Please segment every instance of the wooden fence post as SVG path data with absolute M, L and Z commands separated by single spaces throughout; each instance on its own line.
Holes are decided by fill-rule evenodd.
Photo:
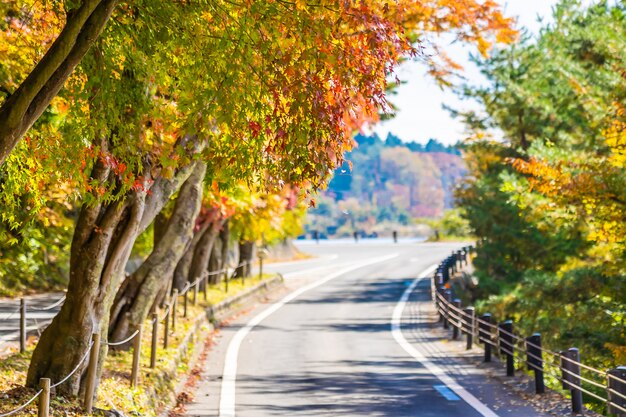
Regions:
M 452 337 L 455 341 L 458 338 L 460 329 L 462 324 L 462 319 L 461 300 L 457 298 L 453 302 L 453 306 L 456 307 L 454 314 L 458 316 L 458 320 L 454 321 L 453 322 L 452 327 L 453 325 L 453 333 Z
M 541 333 L 536 333 L 526 338 L 527 361 L 529 370 L 534 371 L 535 383 L 535 390 L 537 394 L 543 394 L 545 390 L 542 353 L 541 344 Z
M 466 350 L 471 350 L 473 345 L 473 340 L 475 325 L 475 311 L 474 307 L 468 307 L 463 310 L 465 314 L 466 322 L 465 333 L 466 331 Z
M 48 378 L 40 378 L 40 388 L 43 390 L 39 398 L 38 409 L 38 417 L 49 417 L 50 394 L 50 390 L 51 380 Z
M 479 341 L 482 341 L 484 344 L 484 362 L 491 362 L 491 355 L 492 347 L 491 343 L 492 339 L 491 334 L 491 329 L 489 325 L 491 322 L 492 317 L 490 313 L 485 313 L 481 318 L 482 322 L 480 322 L 479 327 Z
M 507 376 L 514 376 L 514 358 L 513 329 L 513 320 L 507 320 L 499 325 L 500 352 L 506 356 L 506 368 Z
M 154 369 L 156 366 L 156 355 L 158 339 L 158 312 L 154 312 L 152 316 L 153 320 L 152 334 L 151 347 L 150 368 Z
M 176 317 L 178 298 L 178 289 L 174 289 L 173 291 L 172 300 L 172 318 L 171 323 L 172 331 L 175 332 L 176 330 Z
M 609 392 L 609 412 L 618 415 L 623 416 L 625 415 L 623 411 L 626 407 L 626 381 L 626 366 L 619 366 L 616 368 L 608 371 L 607 375 Z
M 84 409 L 87 414 L 91 413 L 93 406 L 93 402 L 95 395 L 97 369 L 100 347 L 100 333 L 94 333 L 92 337 L 93 345 L 92 345 L 89 359 L 86 384 L 84 402 Z
M 143 331 L 143 322 L 139 327 L 138 332 L 133 341 L 133 359 L 131 371 L 131 379 L 130 383 L 131 387 L 136 386 L 138 381 L 139 367 L 140 358 L 141 354 L 141 347 Z
M 183 295 L 184 295 L 184 306 L 183 317 L 185 317 L 186 318 L 188 314 L 188 298 L 189 288 L 187 288 Z
M 19 338 L 20 342 L 20 351 L 21 353 L 25 352 L 26 348 L 26 302 L 25 298 L 21 298 L 20 303 L 20 334 Z
M 169 347 L 169 323 L 170 321 L 171 307 L 167 312 L 164 318 L 164 325 L 163 344 L 163 348 L 166 349 Z

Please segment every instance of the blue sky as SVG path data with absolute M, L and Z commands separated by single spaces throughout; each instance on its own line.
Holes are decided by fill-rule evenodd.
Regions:
M 462 124 L 450 117 L 449 113 L 442 109 L 442 105 L 446 104 L 456 108 L 465 108 L 472 105 L 467 102 L 461 101 L 450 91 L 443 91 L 430 79 L 425 75 L 423 66 L 416 62 L 407 62 L 398 71 L 400 78 L 408 83 L 400 87 L 397 95 L 391 97 L 391 101 L 401 109 L 394 119 L 377 125 L 372 129 L 384 139 L 388 132 L 392 132 L 406 141 L 413 140 L 424 143 L 431 137 L 448 144 L 455 143 L 464 137 L 464 130 Z M 541 25 L 538 22 L 538 17 L 550 22 L 551 8 L 558 0 L 510 0 L 499 2 L 504 5 L 506 15 L 517 17 L 519 26 L 526 27 L 532 33 L 537 33 Z M 447 48 L 448 54 L 465 67 L 465 77 L 471 83 L 481 83 L 482 79 L 478 71 L 473 67 L 468 58 L 470 52 L 475 52 L 471 47 L 454 44 Z

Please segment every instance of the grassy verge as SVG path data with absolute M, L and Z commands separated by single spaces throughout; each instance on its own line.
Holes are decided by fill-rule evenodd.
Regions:
M 255 277 L 244 280 L 231 280 L 227 293 L 223 285 L 208 288 L 206 301 L 202 292 L 197 295 L 198 305 L 192 305 L 193 294 L 190 294 L 187 318 L 183 317 L 183 304 L 181 296 L 177 309 L 176 332 L 170 333 L 168 349 L 163 348 L 163 326 L 159 323 L 159 339 L 155 369 L 149 369 L 151 341 L 151 322 L 147 321 L 144 325 L 141 353 L 140 380 L 137 387 L 131 388 L 129 383 L 132 360 L 132 351 L 110 351 L 106 359 L 102 378 L 98 391 L 97 408 L 119 410 L 130 416 L 155 416 L 165 405 L 174 401 L 175 385 L 188 370 L 190 354 L 181 354 L 185 344 L 189 343 L 190 351 L 194 350 L 194 341 L 201 345 L 202 339 L 187 336 L 197 324 L 196 320 L 204 313 L 205 309 L 260 283 L 262 279 Z M 23 386 L 34 346 L 31 342 L 26 352 L 14 354 L 0 360 L 0 414 L 10 411 L 27 402 L 37 391 Z M 79 416 L 83 415 L 79 399 L 67 399 L 59 397 L 51 399 L 50 415 Z M 13 416 L 32 416 L 37 414 L 37 399 L 35 402 Z M 211 329 L 205 324 L 201 329 L 206 335 Z M 264 275 L 263 279 L 268 279 L 269 275 Z M 182 356 L 182 361 L 176 360 Z

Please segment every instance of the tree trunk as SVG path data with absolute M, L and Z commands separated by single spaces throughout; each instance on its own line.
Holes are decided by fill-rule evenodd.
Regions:
M 219 271 L 224 268 L 221 254 L 222 252 L 222 243 L 218 233 L 218 236 L 215 240 L 211 253 L 209 261 L 208 272 L 214 272 Z M 220 283 L 222 278 L 223 274 L 214 274 L 209 276 L 209 285 L 216 285 Z
M 170 283 L 172 274 L 192 236 L 196 218 L 199 212 L 202 198 L 202 184 L 206 170 L 206 163 L 198 162 L 192 174 L 183 185 L 179 193 L 174 210 L 160 236 L 151 254 L 138 269 L 135 273 L 126 278 L 115 299 L 111 313 L 111 318 L 109 334 L 111 340 L 116 341 L 125 339 L 135 332 L 145 320 L 159 295 Z M 127 348 L 133 344 L 129 343 L 122 347 Z
M 54 384 L 67 376 L 78 366 L 78 370 L 68 381 L 57 388 L 59 394 L 77 395 L 87 363 L 79 364 L 89 347 L 92 333 L 99 332 L 105 341 L 108 333 L 109 315 L 113 301 L 124 275 L 124 269 L 137 236 L 153 221 L 156 215 L 192 172 L 194 164 L 182 168 L 170 179 L 159 177 L 150 185 L 148 177 L 145 181 L 143 190 L 130 192 L 124 199 L 112 202 L 101 202 L 97 204 L 83 205 L 75 229 L 70 254 L 70 275 L 66 300 L 60 312 L 42 334 L 32 357 L 27 376 L 27 386 L 36 388 L 41 377 L 50 378 Z M 96 182 L 115 181 L 116 176 L 99 160 L 92 173 L 92 177 Z M 106 356 L 107 348 L 103 345 L 100 357 L 99 370 Z
M 253 254 L 254 246 L 254 241 L 239 241 L 239 263 L 234 275 L 236 277 L 246 277 L 250 276 L 251 272 L 251 263 Z
M 195 233 L 192 239 L 188 244 L 174 271 L 172 282 L 172 289 L 178 289 L 179 292 L 182 291 L 189 279 L 189 272 L 193 257 L 194 250 L 204 232 L 209 227 L 208 223 L 199 228 L 201 229 Z
M 230 242 L 230 226 L 229 221 L 226 221 L 223 226 L 219 234 L 219 238 L 222 244 L 222 248 L 221 257 L 222 260 L 221 269 L 228 267 L 228 261 L 229 263 L 228 254 Z
M 209 262 L 213 247 L 221 226 L 222 222 L 219 218 L 211 222 L 209 227 L 205 230 L 193 251 L 193 257 L 190 265 L 188 278 L 190 282 L 193 282 L 204 274 L 208 272 Z
M 80 6 L 68 12 L 65 26 L 53 44 L 28 76 L 17 89 L 3 104 L 0 108 L 0 167 L 24 134 L 40 116 L 60 90 L 74 69 L 97 39 L 103 30 L 119 0 L 83 0 Z

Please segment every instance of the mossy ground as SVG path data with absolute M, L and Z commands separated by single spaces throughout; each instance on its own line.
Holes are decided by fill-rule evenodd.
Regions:
M 193 294 L 189 294 L 189 300 L 187 318 L 183 317 L 183 297 L 179 297 L 177 310 L 176 331 L 170 333 L 168 349 L 163 349 L 163 324 L 159 322 L 157 358 L 155 370 L 149 368 L 151 344 L 151 321 L 146 321 L 142 338 L 140 372 L 138 387 L 130 388 L 130 378 L 132 359 L 132 351 L 118 351 L 110 350 L 106 359 L 102 378 L 98 391 L 97 408 L 121 410 L 126 415 L 156 416 L 159 410 L 173 401 L 175 396 L 174 389 L 177 382 L 188 370 L 188 355 L 172 369 L 184 338 L 191 331 L 197 317 L 201 315 L 208 306 L 217 304 L 261 282 L 260 276 L 243 280 L 230 280 L 227 293 L 224 284 L 208 288 L 205 301 L 204 293 L 200 291 L 197 296 L 197 305 L 192 305 Z M 26 352 L 12 354 L 0 360 L 0 414 L 8 412 L 27 402 L 38 391 L 23 387 L 35 341 L 31 341 Z M 80 399 L 51 398 L 50 416 L 77 416 L 86 415 L 81 411 Z M 37 399 L 32 404 L 13 416 L 32 416 L 37 414 Z M 270 278 L 265 274 L 263 279 Z

